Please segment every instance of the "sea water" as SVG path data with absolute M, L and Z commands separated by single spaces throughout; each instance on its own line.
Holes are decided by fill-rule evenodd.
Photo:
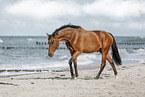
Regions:
M 44 36 L 0 36 L 0 70 L 39 70 L 37 69 L 44 70 L 54 70 L 63 69 L 69 67 L 68 62 L 70 57 L 70 53 L 66 46 L 64 42 L 60 42 L 60 44 L 59 48 L 55 51 L 54 56 L 55 57 L 49 57 L 48 54 L 48 47 L 49 49 L 48 42 L 48 38 Z M 123 64 L 142 63 L 144 63 L 145 61 L 145 37 L 125 37 L 117 36 L 119 37 L 115 37 L 119 50 L 122 60 Z M 78 57 L 78 66 L 87 66 L 98 65 L 98 67 L 101 63 L 101 54 L 98 52 L 94 52 L 96 53 L 82 54 Z M 111 55 L 111 50 L 109 51 L 110 55 Z

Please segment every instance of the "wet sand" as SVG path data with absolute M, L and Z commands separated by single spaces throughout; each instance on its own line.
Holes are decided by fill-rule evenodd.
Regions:
M 115 79 L 115 77 L 112 69 L 110 65 L 107 65 L 104 70 L 99 80 L 94 79 L 94 78 L 97 74 L 99 72 L 99 68 L 94 66 L 92 67 L 83 67 L 79 68 L 79 75 L 78 79 L 74 80 L 71 79 L 70 74 L 68 70 L 59 72 L 45 72 L 29 74 L 18 75 L 12 76 L 14 75 L 8 76 L 1 76 L 0 79 L 0 97 L 145 97 L 145 64 L 144 63 L 140 64 L 125 64 L 121 66 L 117 67 L 118 75 L 118 79 Z

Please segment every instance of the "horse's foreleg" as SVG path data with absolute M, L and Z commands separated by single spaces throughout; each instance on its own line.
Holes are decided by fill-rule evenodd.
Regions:
M 78 73 L 77 64 L 77 57 L 74 61 L 75 74 L 77 78 L 78 77 Z
M 72 59 L 70 59 L 69 62 L 70 69 L 71 77 L 74 78 L 75 78 L 75 76 L 73 72 L 72 61 Z
M 74 80 L 75 76 L 73 71 L 72 62 L 73 62 L 72 58 L 70 58 L 69 63 L 71 76 Z M 71 56 L 73 56 L 74 52 L 74 51 L 69 42 L 66 42 L 66 45 L 70 52 Z
M 72 68 L 72 62 L 74 62 L 75 75 L 73 74 L 73 72 L 71 72 L 71 76 L 72 76 L 72 78 L 75 78 L 75 75 L 76 75 L 76 77 L 78 77 L 78 70 L 77 70 L 77 58 L 81 54 L 79 51 L 75 51 L 72 55 L 71 59 L 69 60 L 70 68 Z M 72 71 L 73 71 L 73 68 Z M 70 70 L 71 70 L 71 69 Z

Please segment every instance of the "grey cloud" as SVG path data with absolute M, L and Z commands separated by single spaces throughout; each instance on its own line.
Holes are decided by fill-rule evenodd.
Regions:
M 0 3 L 0 35 L 45 35 L 46 30 L 50 33 L 57 28 L 64 24 L 71 23 L 75 24 L 80 25 L 86 29 L 101 29 L 106 30 L 110 32 L 113 32 L 114 35 L 119 35 L 124 36 L 127 32 L 128 34 L 126 35 L 145 35 L 143 32 L 145 30 L 144 25 L 145 27 L 145 19 L 144 21 L 145 14 L 145 10 L 141 7 L 145 6 L 145 1 L 143 0 L 117 0 L 119 1 L 113 0 L 60 0 L 29 0 L 1 0 Z M 135 33 L 138 32 L 138 34 Z

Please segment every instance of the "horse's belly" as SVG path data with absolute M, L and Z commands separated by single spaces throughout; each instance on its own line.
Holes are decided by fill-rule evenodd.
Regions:
M 83 52 L 86 53 L 90 53 L 98 51 L 101 47 L 101 42 L 99 36 L 95 34 L 97 33 L 94 32 L 90 32 L 84 35 L 82 45 L 83 43 Z
M 93 45 L 89 44 L 91 45 L 85 45 L 83 51 L 85 53 L 91 53 L 96 52 L 102 47 L 98 44 L 91 44 Z

